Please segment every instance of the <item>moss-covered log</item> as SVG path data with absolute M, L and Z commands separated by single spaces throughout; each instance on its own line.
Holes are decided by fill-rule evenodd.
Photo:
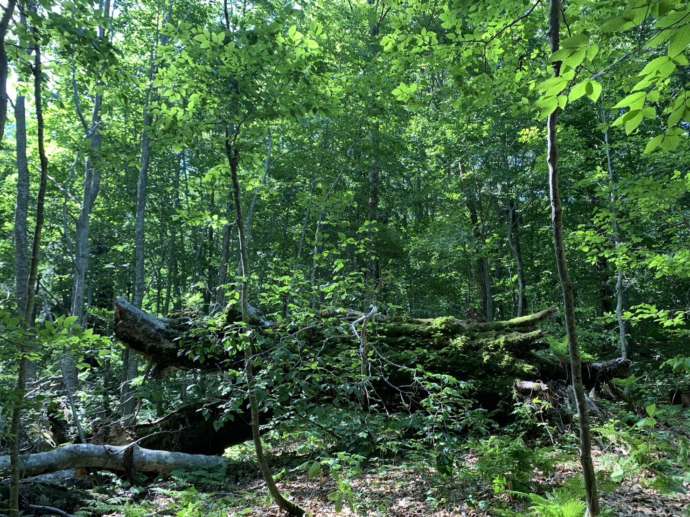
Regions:
M 481 322 L 445 316 L 434 318 L 395 318 L 379 315 L 367 321 L 367 349 L 373 358 L 384 358 L 383 374 L 379 374 L 378 386 L 383 393 L 388 388 L 409 385 L 416 369 L 421 366 L 425 371 L 450 375 L 473 384 L 475 397 L 484 405 L 495 408 L 502 403 L 511 404 L 515 380 L 542 381 L 567 380 L 569 372 L 566 363 L 543 351 L 548 345 L 540 325 L 557 312 L 553 307 L 536 313 L 504 321 Z M 189 318 L 166 319 L 156 318 L 122 300 L 117 300 L 115 311 L 115 334 L 125 343 L 165 367 L 196 368 L 208 371 L 242 366 L 238 355 L 230 350 L 235 331 L 230 320 L 224 333 L 210 330 L 200 321 Z M 300 339 L 301 345 L 318 350 L 327 342 L 329 355 L 356 354 L 360 344 L 352 329 L 353 322 L 362 322 L 362 314 L 344 310 L 321 314 L 300 329 L 256 320 L 274 342 Z M 585 383 L 590 387 L 616 375 L 624 375 L 629 362 L 616 360 L 608 362 L 584 364 Z

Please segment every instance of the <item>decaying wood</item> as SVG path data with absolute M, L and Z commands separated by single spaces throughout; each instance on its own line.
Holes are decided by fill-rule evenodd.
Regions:
M 197 368 L 205 370 L 216 370 L 239 364 L 236 356 L 226 351 L 222 344 L 223 336 L 212 334 L 197 321 L 190 318 L 156 318 L 121 298 L 115 302 L 115 332 L 117 337 L 130 347 L 145 355 L 162 367 Z M 424 319 L 396 319 L 378 318 L 370 328 L 369 339 L 387 344 L 404 344 L 406 340 L 431 340 L 434 349 L 449 344 L 449 340 L 466 338 L 473 346 L 529 349 L 544 348 L 543 333 L 535 326 L 555 313 L 555 309 L 551 308 L 540 312 L 504 321 L 482 322 L 463 320 L 451 317 L 444 317 Z M 323 327 L 334 324 L 328 320 L 341 318 L 347 320 L 356 319 L 357 312 L 333 312 L 315 321 L 311 332 L 303 334 L 316 343 L 322 336 Z M 261 321 L 263 327 L 271 326 L 270 322 Z M 203 350 L 205 354 L 195 354 L 194 350 Z M 346 331 L 342 337 L 347 340 L 348 335 Z M 282 332 L 278 327 L 275 332 Z
M 568 364 L 540 351 L 548 347 L 544 332 L 538 327 L 557 312 L 555 307 L 509 320 L 486 322 L 459 319 L 449 316 L 430 318 L 392 318 L 379 313 L 367 322 L 367 347 L 372 359 L 384 358 L 378 380 L 373 381 L 382 398 L 401 400 L 395 386 L 410 386 L 417 364 L 430 372 L 453 375 L 458 379 L 472 383 L 475 397 L 482 406 L 492 409 L 511 404 L 515 380 L 548 384 L 552 381 L 565 381 L 568 377 Z M 233 340 L 233 325 L 230 321 L 225 335 L 214 334 L 205 327 L 203 321 L 190 318 L 157 318 L 120 299 L 115 304 L 115 333 L 125 344 L 146 355 L 163 367 L 196 368 L 208 371 L 242 367 L 240 358 L 227 343 Z M 361 345 L 351 331 L 351 323 L 363 317 L 364 313 L 342 310 L 322 313 L 300 330 L 257 321 L 257 326 L 270 327 L 271 336 L 282 343 L 299 338 L 302 347 L 322 350 L 324 341 L 328 343 L 326 354 L 350 353 Z M 629 362 L 621 360 L 583 364 L 583 379 L 586 386 L 592 387 L 615 376 L 624 376 Z M 420 391 L 411 398 L 425 396 Z
M 527 393 L 531 394 L 536 393 L 543 393 L 549 391 L 549 386 L 541 381 L 531 381 L 519 380 L 515 382 L 515 388 L 516 392 L 521 393 Z
M 199 455 L 148 449 L 143 448 L 135 444 L 120 446 L 88 444 L 74 444 L 64 446 L 50 451 L 26 455 L 21 458 L 21 470 L 24 476 L 32 476 L 72 468 L 85 468 L 127 472 L 145 472 L 168 473 L 174 470 L 224 469 L 227 464 L 226 460 L 219 456 Z M 10 457 L 0 455 L 0 475 L 8 474 L 10 467 Z

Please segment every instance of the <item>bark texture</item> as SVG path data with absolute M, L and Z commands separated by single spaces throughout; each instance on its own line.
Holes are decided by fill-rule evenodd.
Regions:
M 18 95 L 15 104 L 16 138 L 16 158 L 18 175 L 17 180 L 17 194 L 15 212 L 15 226 L 14 230 L 15 242 L 15 283 L 18 314 L 24 317 L 26 310 L 28 294 L 29 260 L 28 229 L 29 183 L 29 175 L 27 155 L 27 139 L 26 130 L 25 99 L 24 95 Z
M 227 460 L 219 456 L 197 455 L 148 449 L 143 448 L 135 443 L 121 446 L 88 444 L 75 444 L 62 447 L 50 451 L 26 455 L 21 457 L 21 473 L 26 476 L 33 476 L 55 471 L 76 468 L 93 468 L 107 470 L 131 472 L 139 471 L 146 472 L 167 473 L 179 469 L 193 470 L 204 469 L 219 469 L 227 467 Z M 10 467 L 10 456 L 0 456 L 0 473 L 5 474 Z

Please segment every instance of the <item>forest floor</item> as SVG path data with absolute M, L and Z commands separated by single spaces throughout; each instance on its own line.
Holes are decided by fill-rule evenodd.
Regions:
M 470 446 L 454 458 L 452 473 L 442 476 L 432 466 L 435 460 L 421 451 L 413 457 L 391 459 L 371 458 L 360 463 L 351 461 L 351 456 L 335 453 L 338 458 L 319 462 L 297 457 L 294 450 L 274 448 L 274 466 L 281 490 L 310 514 L 316 516 L 348 515 L 415 516 L 439 516 L 578 515 L 577 500 L 582 501 L 582 486 L 575 437 L 570 434 L 559 435 L 559 442 L 540 447 L 539 454 L 552 458 L 546 469 L 533 466 L 530 448 L 505 450 Z M 637 424 L 622 426 L 619 418 L 601 419 L 594 427 L 594 460 L 600 479 L 604 515 L 637 516 L 690 516 L 690 410 L 669 405 L 654 411 L 655 417 L 639 417 Z M 248 443 L 225 452 L 236 464 L 231 481 L 223 481 L 200 474 L 183 474 L 134 485 L 112 475 L 109 482 L 88 491 L 91 499 L 77 514 L 135 517 L 154 515 L 219 517 L 233 515 L 277 516 L 281 514 L 267 496 L 264 483 L 257 475 Z M 530 477 L 522 490 L 513 489 L 510 479 L 522 467 Z M 514 443 L 514 439 L 508 436 L 498 445 Z M 516 462 L 515 450 L 527 458 Z M 567 513 L 573 503 L 576 511 Z

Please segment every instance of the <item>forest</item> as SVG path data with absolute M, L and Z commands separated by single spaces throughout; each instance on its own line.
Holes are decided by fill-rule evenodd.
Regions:
M 690 516 L 690 2 L 676 0 L 0 0 L 0 515 L 225 517 L 229 516 Z

